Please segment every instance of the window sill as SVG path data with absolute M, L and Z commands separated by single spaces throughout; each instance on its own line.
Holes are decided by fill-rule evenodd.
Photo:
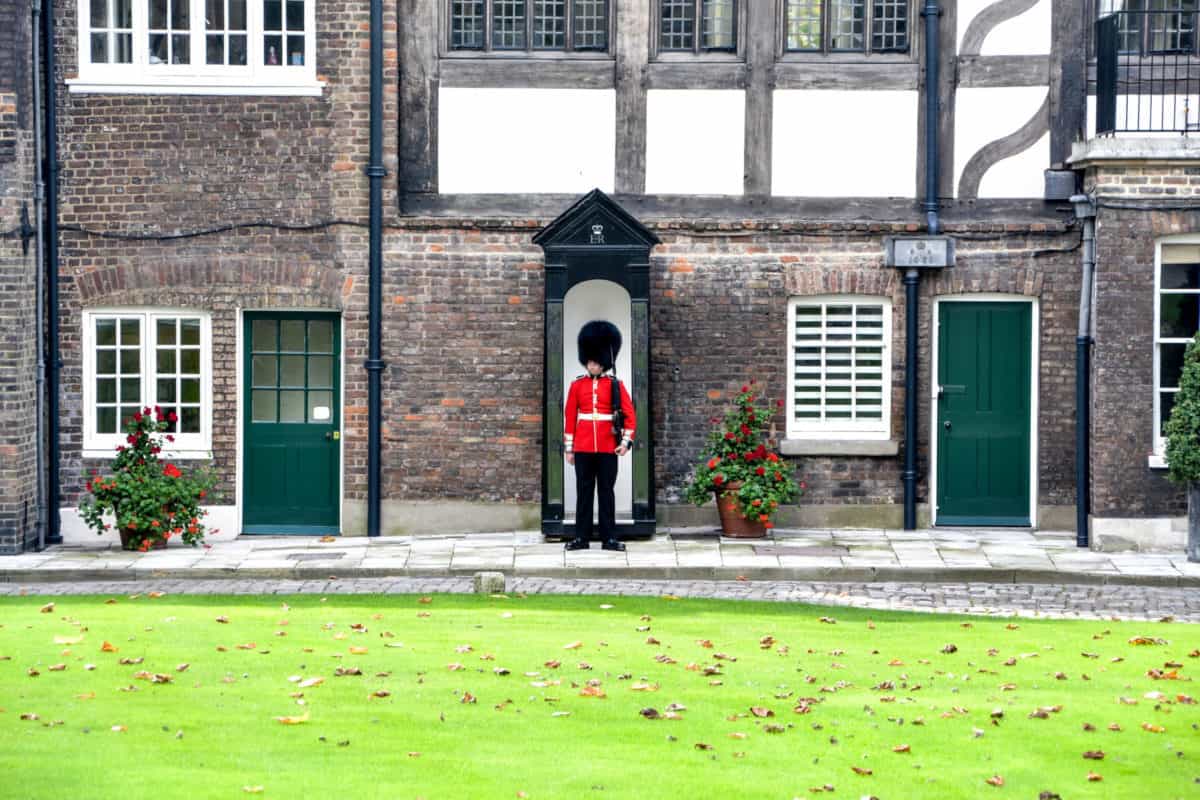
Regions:
M 1165 456 L 1157 454 L 1151 454 L 1148 459 L 1148 467 L 1152 469 L 1167 469 L 1168 465 L 1166 461 Z
M 160 461 L 171 461 L 176 460 L 180 461 L 193 460 L 211 460 L 213 455 L 211 450 L 165 450 L 158 454 Z M 85 459 L 113 459 L 117 455 L 112 448 L 85 448 L 80 455 Z
M 844 456 L 889 457 L 898 455 L 899 443 L 892 440 L 842 439 L 830 440 L 800 439 L 790 438 L 781 441 L 781 452 L 786 456 Z
M 188 81 L 163 81 L 131 83 L 73 78 L 65 81 L 71 93 L 134 94 L 147 95 L 199 95 L 222 96 L 321 96 L 326 85 L 324 81 L 278 84 L 226 84 L 218 82 L 194 80 Z

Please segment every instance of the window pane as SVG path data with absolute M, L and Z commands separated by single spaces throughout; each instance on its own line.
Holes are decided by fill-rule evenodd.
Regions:
M 159 374 L 175 374 L 177 366 L 176 351 L 172 349 L 158 349 L 156 355 L 156 369 Z
M 607 50 L 608 23 L 607 0 L 574 0 L 574 36 L 573 45 L 576 50 Z
M 907 0 L 874 0 L 872 27 L 872 50 L 879 52 L 887 51 L 904 52 L 908 50 L 908 13 Z
M 140 329 L 140 319 L 122 319 L 120 323 L 121 344 L 127 346 L 131 345 L 135 346 L 141 344 Z
M 288 0 L 286 10 L 287 31 L 292 32 L 303 32 L 305 28 L 304 11 L 304 4 L 303 0 Z
M 565 45 L 566 11 L 566 0 L 534 0 L 534 19 L 533 48 L 538 49 L 562 49 Z
M 157 343 L 160 345 L 173 345 L 176 341 L 176 335 L 177 321 L 174 319 L 159 319 L 156 324 L 156 331 Z
M 492 47 L 499 50 L 506 49 L 522 49 L 526 48 L 525 37 L 525 28 L 526 0 L 493 0 L 492 21 L 493 30 L 492 41 Z
M 1165 436 L 1165 423 L 1169 420 L 1175 402 L 1176 392 L 1159 392 L 1160 402 L 1160 427 L 1159 436 Z
M 252 346 L 254 351 L 269 352 L 276 350 L 276 320 L 254 320 L 252 324 Z
M 167 26 L 167 14 L 168 0 L 149 0 L 149 28 L 154 29 L 165 29 Z
M 132 4 L 133 0 L 114 0 L 113 6 L 114 10 L 114 27 L 126 29 L 132 28 Z
M 451 49 L 482 49 L 484 42 L 484 5 L 483 0 L 453 0 L 451 7 Z
M 233 35 L 229 37 L 229 49 L 228 64 L 233 65 L 244 66 L 248 63 L 247 58 L 247 37 L 243 35 Z
M 182 433 L 200 433 L 200 409 L 196 407 L 183 407 L 179 413 L 179 431 Z
M 264 29 L 270 31 L 277 31 L 282 29 L 282 7 L 281 0 L 264 0 Z
M 1159 386 L 1163 388 L 1177 388 L 1184 363 L 1184 356 L 1187 344 L 1181 343 L 1175 344 L 1165 343 L 1160 345 L 1160 365 Z
M 151 34 L 149 37 L 149 63 L 156 64 L 168 63 L 167 42 L 167 37 L 163 34 Z
M 212 65 L 220 65 L 225 63 L 224 49 L 225 37 L 221 35 L 208 35 L 206 38 L 206 63 Z
M 822 46 L 821 33 L 822 0 L 788 0 L 786 25 L 788 50 L 820 50 Z
M 200 400 L 200 383 L 199 379 L 193 378 L 186 378 L 180 380 L 181 401 L 189 403 L 198 403 Z
M 863 50 L 865 45 L 864 35 L 865 5 L 866 0 L 832 0 L 830 11 L 831 48 L 835 50 Z
M 96 401 L 102 403 L 114 403 L 117 401 L 116 380 L 111 378 L 99 378 L 96 382 Z
M 225 27 L 225 0 L 206 0 L 205 6 L 206 20 L 205 26 L 207 30 L 223 30 Z
M 135 377 L 133 378 L 122 378 L 120 381 L 120 401 L 124 403 L 139 403 L 141 400 L 141 383 L 140 378 Z
M 269 35 L 264 37 L 264 64 L 269 65 L 278 65 L 281 63 L 280 58 L 280 54 L 282 50 L 282 37 L 278 35 Z
M 90 7 L 90 24 L 92 28 L 100 29 L 109 27 L 108 22 L 108 7 L 107 0 L 91 0 Z
M 676 50 L 692 50 L 694 42 L 695 18 L 695 8 L 692 0 L 661 0 L 660 49 L 665 51 Z
M 276 392 L 272 390 L 254 390 L 252 394 L 252 422 L 276 422 Z
M 1162 269 L 1161 289 L 1195 289 L 1200 288 L 1200 264 L 1163 264 Z
M 108 63 L 108 34 L 104 33 L 93 33 L 91 36 L 91 63 Z
M 308 362 L 308 387 L 327 387 L 332 386 L 332 358 L 327 356 L 310 356 Z
M 171 5 L 171 28 L 175 30 L 187 30 L 189 27 L 189 0 L 172 0 Z
M 176 395 L 176 380 L 172 378 L 167 379 L 158 379 L 156 382 L 156 403 L 161 404 L 175 403 L 178 399 Z
M 172 35 L 172 64 L 190 64 L 190 37 L 185 34 Z
M 140 350 L 132 349 L 122 349 L 120 352 L 120 372 L 125 375 L 135 375 L 140 373 Z
M 735 0 L 703 0 L 703 28 L 702 47 L 711 50 L 735 50 L 736 10 Z
M 102 350 L 97 352 L 96 356 L 97 364 L 96 368 L 99 375 L 111 375 L 116 373 L 117 369 L 117 354 L 115 350 Z
M 136 405 L 132 406 L 121 406 L 119 416 L 120 420 L 119 424 L 121 429 L 124 429 L 132 419 L 134 415 L 140 411 L 140 407 Z
M 1191 338 L 1198 330 L 1200 303 L 1200 295 L 1162 294 L 1161 299 L 1159 335 L 1163 338 Z
M 111 346 L 116 344 L 116 321 L 111 319 L 100 319 L 95 321 L 96 340 L 96 344 L 100 346 Z
M 200 372 L 200 351 L 196 348 L 183 348 L 180 352 L 180 372 L 183 374 L 198 375 Z
M 280 386 L 286 386 L 305 387 L 305 356 L 280 356 Z
M 285 423 L 303 423 L 305 419 L 305 391 L 280 391 L 280 400 L 279 421 Z
M 308 422 L 329 423 L 332 419 L 332 392 L 324 391 L 308 392 Z
M 303 35 L 294 36 L 290 35 L 287 38 L 287 49 L 288 59 L 287 63 L 293 66 L 303 66 L 305 54 L 305 40 Z
M 276 360 L 275 356 L 254 356 L 252 366 L 252 385 L 257 386 L 276 386 Z
M 280 351 L 305 352 L 305 323 L 300 320 L 283 320 L 281 324 Z
M 97 433 L 117 433 L 117 409 L 113 407 L 96 409 Z
M 246 20 L 246 0 L 229 0 L 229 30 L 245 31 L 247 29 Z
M 113 59 L 114 63 L 132 63 L 132 33 L 119 33 L 114 35 L 115 45 L 115 49 Z
M 332 351 L 332 337 L 333 327 L 330 321 L 311 321 L 308 325 L 308 352 L 328 353 Z

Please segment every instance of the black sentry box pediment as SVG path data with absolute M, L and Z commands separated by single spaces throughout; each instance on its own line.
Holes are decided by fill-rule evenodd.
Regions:
M 596 188 L 582 197 L 535 236 L 532 241 L 548 251 L 581 248 L 596 249 L 616 248 L 648 251 L 660 242 L 657 236 L 600 190 Z

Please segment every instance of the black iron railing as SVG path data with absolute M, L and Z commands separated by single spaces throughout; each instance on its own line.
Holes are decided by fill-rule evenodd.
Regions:
M 1124 132 L 1179 132 L 1200 131 L 1200 40 L 1198 29 L 1200 11 L 1119 11 L 1100 18 L 1095 25 L 1096 85 L 1096 135 Z

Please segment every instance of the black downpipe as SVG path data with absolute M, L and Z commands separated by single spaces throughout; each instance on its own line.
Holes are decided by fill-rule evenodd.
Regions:
M 58 250 L 59 235 L 58 224 L 58 162 L 56 68 L 54 31 L 54 3 L 45 2 L 41 18 L 44 41 L 45 87 L 44 98 L 46 143 L 43 168 L 46 188 L 46 299 L 47 317 L 45 334 L 47 338 L 46 364 L 47 418 L 47 499 L 48 515 L 45 544 L 61 544 L 60 515 L 59 378 L 62 365 L 59 351 Z
M 1076 545 L 1085 548 L 1089 547 L 1090 484 L 1090 411 L 1089 388 L 1091 340 L 1089 336 L 1076 336 L 1076 407 L 1077 413 L 1076 436 Z
M 383 75 L 382 62 L 383 39 L 382 0 L 370 0 L 370 88 L 369 163 L 365 171 L 369 179 L 369 326 L 368 358 L 364 364 L 368 374 L 368 487 L 367 536 L 380 536 L 381 476 L 381 374 L 386 366 L 381 356 L 382 274 L 382 179 L 387 174 L 382 164 L 383 113 L 382 108 Z
M 906 271 L 904 278 L 906 306 L 905 405 L 905 458 L 903 478 L 904 494 L 904 530 L 916 530 L 916 475 L 917 383 L 919 284 L 919 270 L 911 269 Z
M 942 12 L 936 0 L 925 0 L 921 13 L 925 23 L 925 65 L 926 81 L 925 153 L 926 181 L 923 208 L 926 215 L 928 232 L 932 235 L 940 234 L 939 205 L 939 150 L 938 125 L 940 113 L 939 94 L 939 18 Z

